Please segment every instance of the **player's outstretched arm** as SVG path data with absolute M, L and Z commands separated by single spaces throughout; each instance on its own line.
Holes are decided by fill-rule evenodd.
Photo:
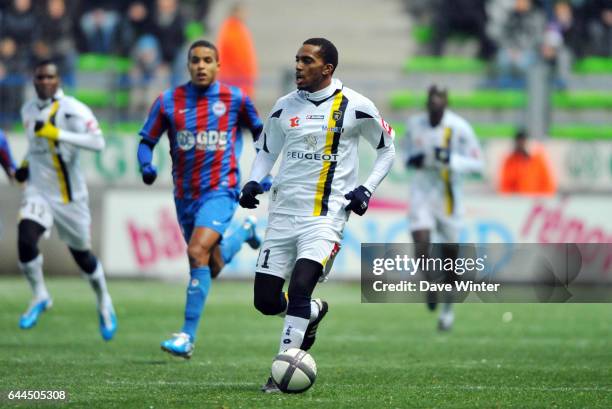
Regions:
M 75 118 L 74 130 L 60 129 L 57 125 L 56 117 L 59 109 L 59 101 L 55 101 L 52 106 L 49 116 L 46 121 L 36 121 L 34 130 L 37 137 L 44 138 L 53 141 L 65 142 L 87 150 L 98 151 L 104 150 L 105 142 L 101 131 L 96 120 L 88 109 L 83 107 L 75 106 L 77 111 L 83 111 L 82 114 L 78 112 L 74 114 Z
M 450 153 L 449 164 L 450 169 L 454 172 L 461 173 L 482 173 L 484 166 L 483 156 L 481 148 L 477 138 L 471 126 L 467 122 L 463 122 L 461 128 L 461 133 L 459 137 L 463 139 L 463 142 L 459 144 L 456 148 L 452 149 Z
M 137 156 L 138 161 L 140 170 L 142 177 L 143 182 L 148 185 L 153 184 L 156 179 L 157 175 L 157 169 L 152 163 L 154 145 L 148 141 L 143 138 L 140 142 L 138 147 Z

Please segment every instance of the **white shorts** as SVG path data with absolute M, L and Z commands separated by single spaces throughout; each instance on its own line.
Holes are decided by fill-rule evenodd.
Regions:
M 340 244 L 342 237 L 345 221 L 321 216 L 294 216 L 282 214 L 270 214 L 264 241 L 262 245 L 256 266 L 256 272 L 273 275 L 285 279 L 289 279 L 297 260 L 303 258 L 315 261 L 323 265 L 323 274 L 320 281 L 324 281 L 331 269 L 335 256 L 340 249 Z
M 60 239 L 64 242 L 71 248 L 78 250 L 89 250 L 91 247 L 91 236 L 90 232 L 91 218 L 87 200 L 74 201 L 66 204 L 48 200 L 41 194 L 34 190 L 26 189 L 23 198 L 18 218 L 19 220 L 28 219 L 40 224 L 47 229 L 43 237 L 48 238 L 52 227 L 55 223 Z
M 419 230 L 431 230 L 433 238 L 432 242 L 457 243 L 459 239 L 459 235 L 461 227 L 461 222 L 459 216 L 455 215 L 444 215 L 442 210 L 438 210 L 434 207 L 426 203 L 412 202 L 409 217 L 409 224 L 411 232 Z

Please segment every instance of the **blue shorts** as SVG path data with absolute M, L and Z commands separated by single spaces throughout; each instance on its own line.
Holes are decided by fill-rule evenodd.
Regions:
M 238 201 L 238 193 L 233 191 L 216 191 L 205 194 L 202 198 L 196 199 L 181 199 L 175 198 L 175 202 L 178 220 L 185 240 L 188 243 L 195 227 L 204 227 L 209 228 L 217 232 L 222 236 L 229 226 L 236 209 Z

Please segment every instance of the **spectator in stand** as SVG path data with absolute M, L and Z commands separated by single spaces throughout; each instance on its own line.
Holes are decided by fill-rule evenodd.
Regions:
M 488 36 L 486 30 L 486 26 L 487 16 L 485 8 L 486 0 L 442 0 L 435 15 L 433 23 L 433 32 L 432 51 L 434 55 L 442 55 L 445 42 L 452 34 L 459 33 L 466 34 L 477 37 L 479 44 L 478 58 L 487 60 L 494 56 L 495 50 L 495 45 Z
M 118 26 L 115 42 L 115 50 L 119 56 L 127 57 L 131 55 L 137 42 L 143 35 L 152 34 L 153 30 L 150 9 L 147 3 L 143 1 L 131 1 L 127 7 L 127 11 L 123 16 Z
M 531 0 L 515 0 L 514 7 L 503 25 L 498 43 L 499 49 L 497 58 L 499 74 L 499 87 L 518 88 L 525 86 L 525 75 L 528 70 L 535 62 L 538 56 L 538 48 L 541 44 L 544 32 L 545 22 L 544 16 L 539 10 L 535 9 Z
M 612 57 L 612 0 L 593 0 L 591 4 L 591 10 L 590 14 L 591 18 L 588 27 L 590 42 L 590 50 L 592 54 L 604 57 Z
M 4 38 L 9 37 L 15 41 L 16 45 L 16 53 L 15 58 L 21 59 L 23 63 L 27 65 L 31 58 L 33 34 L 35 28 L 37 24 L 37 20 L 34 11 L 31 0 L 14 0 L 4 15 L 0 27 L 0 37 Z
M 156 76 L 156 72 L 161 60 L 159 42 L 153 34 L 154 30 L 149 2 L 139 0 L 130 2 L 118 28 L 116 39 L 116 51 L 118 55 L 129 58 L 132 62 L 130 71 L 120 79 L 120 88 L 128 89 L 130 94 L 128 112 L 128 119 L 141 118 L 149 103 L 154 97 L 152 93 L 153 83 Z
M 559 1 L 554 5 L 553 16 L 547 25 L 544 35 L 541 50 L 542 59 L 551 66 L 551 72 L 554 86 L 565 90 L 570 73 L 573 56 L 569 45 L 574 41 L 577 33 L 573 20 L 573 12 L 570 4 L 566 1 Z
M 5 37 L 0 40 L 0 127 L 6 128 L 10 128 L 20 120 L 20 109 L 24 99 L 24 90 L 27 79 L 24 73 L 26 70 L 26 62 L 21 58 L 17 58 L 17 43 L 12 37 Z
M 533 146 L 528 150 L 528 136 L 526 130 L 519 130 L 515 136 L 515 142 L 514 149 L 504 160 L 499 173 L 500 177 L 499 181 L 498 192 L 505 194 L 544 195 L 553 195 L 556 191 L 556 184 L 548 160 L 542 147 Z
M 157 39 L 160 46 L 163 71 L 170 71 L 170 82 L 173 87 L 178 85 L 183 75 L 184 67 L 184 59 L 183 46 L 185 42 L 185 21 L 179 12 L 177 0 L 157 0 L 156 10 L 154 15 L 153 24 L 153 31 Z
M 120 0 L 97 0 L 95 1 L 87 1 L 81 2 L 80 19 L 80 28 L 83 33 L 85 42 L 82 46 L 84 52 L 107 53 L 112 52 L 114 33 L 119 21 L 120 16 L 119 13 L 124 3 Z
M 131 118 L 141 118 L 143 113 L 146 111 L 151 100 L 155 98 L 154 80 L 156 79 L 157 69 L 161 61 L 160 47 L 156 38 L 150 34 L 144 34 L 138 39 L 131 52 L 131 59 L 133 63 L 130 70 L 128 83 L 130 95 L 129 101 L 129 114 Z
M 240 3 L 236 3 L 232 8 L 229 16 L 223 23 L 220 29 L 216 43 L 219 51 L 221 65 L 219 73 L 219 80 L 229 85 L 233 85 L 242 88 L 252 100 L 254 97 L 254 87 L 257 76 L 257 59 L 254 44 L 249 30 L 244 21 L 246 12 L 244 5 Z
M 74 39 L 74 29 L 72 16 L 68 14 L 65 0 L 46 0 L 46 8 L 41 14 L 34 32 L 34 55 L 37 60 L 53 60 L 58 66 L 60 72 L 62 72 L 62 82 L 66 87 L 73 88 L 76 86 L 75 64 L 76 58 L 76 47 Z

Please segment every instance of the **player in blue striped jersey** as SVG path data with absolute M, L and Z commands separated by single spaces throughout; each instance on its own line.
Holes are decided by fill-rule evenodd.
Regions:
M 14 178 L 14 175 L 16 168 L 11 152 L 11 150 L 5 135 L 1 129 L 0 131 L 0 164 L 4 170 L 7 176 L 11 182 Z
M 238 161 L 243 145 L 241 128 L 248 128 L 256 140 L 264 127 L 249 97 L 239 88 L 226 85 L 215 80 L 220 65 L 217 49 L 211 42 L 200 40 L 191 45 L 188 54 L 188 64 L 191 80 L 187 83 L 163 92 L 152 105 L 148 118 L 139 134 L 142 138 L 137 152 L 144 183 L 152 184 L 156 177 L 156 170 L 152 162 L 152 151 L 164 133 L 168 136 L 172 161 L 172 172 L 177 216 L 187 243 L 190 266 L 190 283 L 187 290 L 184 324 L 181 331 L 162 343 L 162 349 L 176 356 L 189 358 L 193 351 L 196 331 L 210 286 L 211 278 L 216 276 L 225 264 L 229 263 L 245 241 L 253 248 L 259 248 L 260 242 L 255 232 L 255 219 L 251 217 L 229 237 L 223 237 L 237 206 L 240 182 Z

